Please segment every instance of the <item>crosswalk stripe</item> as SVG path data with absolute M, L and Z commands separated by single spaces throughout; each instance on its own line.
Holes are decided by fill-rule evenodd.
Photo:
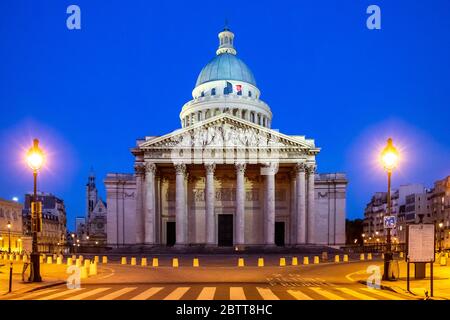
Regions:
M 78 291 L 85 289 L 83 288 L 78 288 L 80 289 L 76 289 L 70 290 L 70 289 L 47 296 L 42 297 L 35 300 L 50 300 L 55 299 L 68 294 L 71 293 L 80 292 Z
M 286 291 L 296 299 L 299 300 L 313 300 L 313 299 L 304 293 L 298 290 L 288 290 Z
M 330 300 L 345 300 L 345 299 L 333 293 L 326 290 L 320 289 L 322 288 L 315 287 L 311 287 L 310 290 L 312 290 L 318 294 L 325 297 Z
M 202 289 L 202 290 L 197 298 L 197 300 L 213 300 L 215 295 L 216 287 L 206 287 Z
M 363 288 L 361 289 L 367 292 L 371 292 L 369 293 L 373 294 L 392 300 L 404 300 L 404 299 L 398 296 L 392 295 L 394 294 L 387 293 L 379 289 L 375 289 Z
M 246 300 L 246 297 L 244 291 L 242 287 L 230 287 L 230 300 Z
M 153 287 L 151 288 L 146 290 L 134 297 L 129 300 L 146 300 L 154 295 L 164 288 L 160 287 Z
M 189 287 L 179 287 L 173 291 L 167 296 L 163 299 L 166 300 L 178 300 L 191 288 Z
M 377 299 L 362 293 L 360 293 L 356 291 L 351 289 L 345 288 L 339 287 L 341 288 L 334 288 L 345 293 L 349 295 L 357 298 L 363 300 L 377 300 Z
M 262 288 L 256 287 L 257 290 L 264 300 L 279 300 L 279 298 L 274 294 L 272 290 L 266 288 Z
M 56 289 L 49 289 L 45 290 L 39 290 L 29 294 L 27 294 L 18 298 L 11 299 L 14 300 L 27 300 L 40 295 L 47 294 L 58 290 Z
M 111 289 L 109 288 L 98 288 L 73 296 L 64 300 L 80 300 L 86 298 L 105 291 Z
M 137 289 L 137 287 L 127 287 L 113 292 L 104 296 L 98 298 L 95 300 L 113 300 L 129 292 L 133 291 Z

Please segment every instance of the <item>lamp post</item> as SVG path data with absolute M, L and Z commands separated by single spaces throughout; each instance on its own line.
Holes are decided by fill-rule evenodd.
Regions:
M 438 226 L 439 226 L 439 252 L 443 251 L 442 250 L 442 234 L 443 224 L 444 226 L 443 222 L 440 222 Z
M 32 242 L 31 265 L 31 269 L 29 281 L 32 282 L 41 282 L 42 280 L 40 274 L 40 265 L 38 247 L 37 231 L 41 212 L 38 212 L 37 198 L 37 179 L 38 171 L 41 169 L 44 162 L 44 155 L 42 151 L 39 147 L 39 140 L 34 138 L 33 143 L 33 147 L 30 148 L 27 155 L 27 161 L 29 166 L 33 171 L 33 179 L 34 183 L 33 196 L 33 203 L 35 207 L 35 211 L 32 215 Z
M 8 230 L 8 254 L 11 254 L 11 224 L 8 220 L 7 226 Z
M 383 150 L 381 154 L 381 159 L 385 170 L 386 170 L 388 178 L 387 203 L 387 216 L 391 216 L 391 178 L 393 170 L 397 167 L 399 156 L 397 149 L 394 147 L 393 142 L 391 138 L 388 138 L 386 147 Z M 384 259 L 384 269 L 383 280 L 390 280 L 390 277 L 388 273 L 389 267 L 393 258 L 391 247 L 391 229 L 387 227 L 386 240 L 386 245 Z

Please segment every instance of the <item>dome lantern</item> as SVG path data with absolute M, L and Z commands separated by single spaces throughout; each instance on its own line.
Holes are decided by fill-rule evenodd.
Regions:
M 237 53 L 234 47 L 234 33 L 229 30 L 226 26 L 223 31 L 219 33 L 218 38 L 219 36 L 219 47 L 215 54 L 219 55 L 225 53 L 230 53 L 228 54 L 236 55 Z

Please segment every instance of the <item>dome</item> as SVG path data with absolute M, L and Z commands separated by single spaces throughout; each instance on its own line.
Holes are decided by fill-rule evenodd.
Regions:
M 243 61 L 241 60 L 233 54 L 225 52 L 218 55 L 214 58 L 203 68 L 198 77 L 196 84 L 196 86 L 212 81 L 221 80 L 232 80 L 245 82 L 256 86 L 256 82 L 253 74 Z

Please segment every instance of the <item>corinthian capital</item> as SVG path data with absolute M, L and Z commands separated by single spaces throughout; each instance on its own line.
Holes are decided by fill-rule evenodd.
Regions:
M 239 173 L 245 173 L 246 165 L 246 163 L 236 163 L 236 172 Z
M 206 164 L 205 165 L 205 169 L 207 174 L 214 174 L 216 166 L 215 163 L 208 163 Z
M 298 164 L 297 162 L 294 168 L 295 173 L 304 172 L 306 171 L 306 164 L 303 162 L 299 162 Z
M 315 163 L 314 163 L 307 165 L 307 173 L 310 175 L 315 174 L 316 168 L 316 167 Z
M 176 174 L 179 174 L 186 175 L 186 165 L 183 163 L 176 163 L 178 164 L 174 164 L 175 170 L 176 170 Z
M 156 165 L 154 163 L 148 162 L 146 163 L 145 164 L 145 170 L 147 174 L 155 174 L 156 170 Z
M 143 175 L 145 172 L 145 167 L 143 163 L 136 163 L 134 166 L 134 168 L 136 175 Z

